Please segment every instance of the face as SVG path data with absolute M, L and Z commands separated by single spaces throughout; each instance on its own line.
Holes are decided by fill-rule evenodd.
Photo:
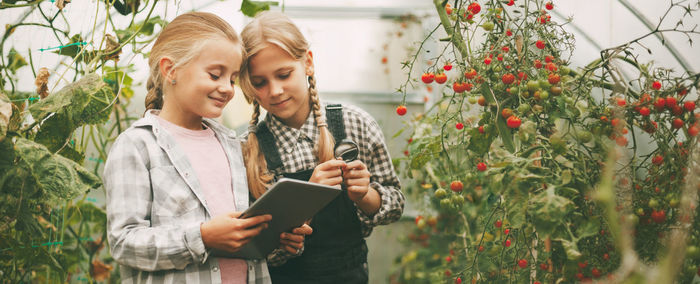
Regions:
M 208 40 L 204 45 L 199 54 L 189 62 L 175 69 L 164 84 L 169 85 L 170 90 L 164 101 L 163 112 L 167 111 L 188 120 L 200 121 L 202 117 L 211 118 L 220 116 L 224 107 L 234 97 L 234 82 L 238 76 L 240 67 L 242 61 L 241 46 L 224 39 Z M 176 79 L 176 85 L 170 85 L 172 78 Z
M 269 44 L 251 58 L 249 67 L 251 83 L 255 90 L 255 95 L 260 105 L 270 113 L 274 115 L 287 125 L 296 128 L 300 128 L 306 120 L 310 112 L 309 99 L 309 93 L 306 81 L 307 76 L 311 75 L 313 66 L 309 52 L 304 60 L 298 60 L 276 45 Z

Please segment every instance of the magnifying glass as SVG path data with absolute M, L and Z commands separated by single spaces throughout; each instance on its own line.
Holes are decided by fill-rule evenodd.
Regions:
M 351 140 L 346 138 L 337 143 L 334 149 L 334 154 L 336 158 L 340 158 L 347 163 L 348 163 L 357 159 L 359 151 L 359 147 L 355 142 Z

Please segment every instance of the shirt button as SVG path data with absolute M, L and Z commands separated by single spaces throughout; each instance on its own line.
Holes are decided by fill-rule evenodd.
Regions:
M 212 271 L 216 272 L 220 269 L 219 268 L 218 266 L 214 266 L 212 269 Z
M 189 177 L 189 173 L 187 172 L 183 175 L 185 175 L 185 177 Z

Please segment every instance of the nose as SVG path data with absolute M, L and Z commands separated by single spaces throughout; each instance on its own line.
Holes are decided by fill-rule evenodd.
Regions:
M 269 83 L 269 91 L 271 96 L 275 96 L 279 95 L 283 93 L 283 83 L 276 80 L 270 80 Z
M 230 97 L 232 97 L 234 94 L 234 86 L 228 82 L 225 82 L 221 84 L 218 89 L 220 93 L 224 94 Z

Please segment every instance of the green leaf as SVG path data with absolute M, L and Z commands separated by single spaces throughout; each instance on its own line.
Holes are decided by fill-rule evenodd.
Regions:
M 565 225 L 564 223 L 566 215 L 573 210 L 573 202 L 566 198 L 556 195 L 553 186 L 550 186 L 547 190 L 538 194 L 530 200 L 528 207 L 529 214 L 533 219 L 533 224 L 538 233 L 545 236 L 551 235 L 559 225 Z
M 567 257 L 567 259 L 571 260 L 575 260 L 580 258 L 582 254 L 579 250 L 575 241 L 573 241 L 561 238 L 557 238 L 559 239 L 553 239 L 556 241 L 560 241 L 565 250 Z
M 270 6 L 277 6 L 280 4 L 276 1 L 260 1 L 242 0 L 240 11 L 245 15 L 249 17 L 255 17 L 256 14 L 262 11 L 266 11 L 270 9 Z
M 147 21 L 142 21 L 135 24 L 128 29 L 134 33 L 139 33 L 142 35 L 150 36 L 154 34 L 155 25 L 159 25 L 163 27 L 169 22 L 159 17 L 161 16 L 157 16 L 148 19 Z M 121 37 L 120 40 L 121 42 Z
M 75 59 L 76 62 L 88 62 L 92 60 L 97 52 L 86 50 L 81 53 L 81 51 L 86 47 L 83 39 L 80 34 L 75 34 L 77 35 L 72 36 L 70 41 L 65 45 L 61 47 L 57 50 L 52 52 L 57 54 L 67 56 Z
M 595 235 L 598 232 L 599 224 L 598 220 L 592 220 L 590 219 L 587 221 L 576 230 L 576 234 L 578 239 L 581 239 Z
M 35 120 L 43 122 L 36 137 L 36 141 L 45 145 L 52 151 L 56 151 L 62 147 L 75 129 L 85 124 L 96 124 L 106 122 L 111 114 L 112 102 L 115 96 L 111 88 L 96 74 L 89 74 L 78 81 L 68 85 L 52 95 L 29 107 L 30 112 Z
M 18 69 L 22 67 L 27 65 L 27 63 L 25 59 L 13 48 L 9 51 L 8 58 L 7 69 L 9 69 L 14 75 Z
M 53 154 L 44 146 L 27 139 L 19 138 L 15 141 L 14 150 L 20 162 L 20 166 L 26 168 L 30 174 L 27 178 L 31 181 L 35 182 L 40 189 L 42 194 L 41 199 L 54 204 L 65 200 L 72 199 L 88 191 L 93 188 L 99 188 L 102 184 L 100 178 L 90 172 L 80 165 L 60 155 Z

